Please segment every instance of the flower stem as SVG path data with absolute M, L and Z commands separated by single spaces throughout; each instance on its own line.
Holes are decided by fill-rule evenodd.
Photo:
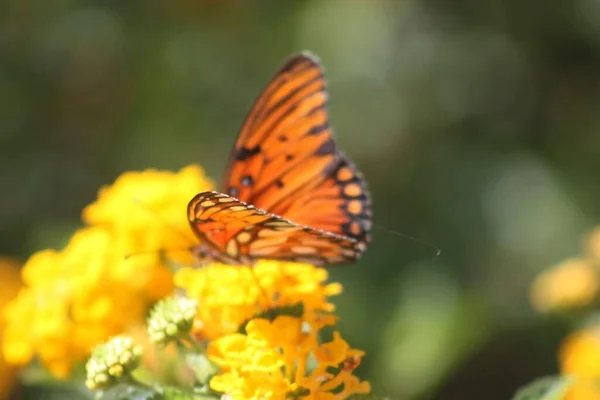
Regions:
M 195 351 L 196 352 L 201 354 L 204 353 L 204 350 L 197 341 L 194 340 L 192 336 L 188 333 L 182 338 L 192 346 Z
M 125 382 L 131 385 L 153 392 L 157 392 L 157 389 L 153 386 L 139 380 L 133 376 L 129 375 L 126 380 Z

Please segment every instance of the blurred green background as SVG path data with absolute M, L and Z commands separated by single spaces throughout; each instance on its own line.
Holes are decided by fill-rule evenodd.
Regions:
M 326 69 L 330 91 L 330 114 L 339 144 L 364 173 L 372 191 L 376 227 L 372 245 L 357 265 L 330 270 L 334 280 L 342 281 L 346 291 L 335 300 L 342 318 L 339 328 L 352 345 L 369 353 L 358 373 L 372 381 L 375 393 L 398 399 L 508 399 L 517 387 L 537 376 L 556 372 L 556 349 L 566 327 L 534 314 L 528 303 L 528 285 L 537 271 L 578 251 L 582 236 L 600 220 L 600 72 L 600 0 L 579 0 L 551 3 L 540 0 L 427 0 L 231 1 L 191 0 L 163 1 L 3 0 L 0 9 L 0 253 L 24 258 L 41 247 L 61 247 L 80 222 L 79 211 L 95 198 L 99 186 L 113 182 L 121 172 L 151 167 L 175 170 L 192 163 L 201 163 L 212 177 L 220 180 L 232 145 L 250 105 L 285 58 L 305 48 L 318 54 Z M 443 251 L 437 258 L 433 247 L 399 236 L 391 231 L 414 235 Z M 30 398 L 40 393 L 24 391 Z

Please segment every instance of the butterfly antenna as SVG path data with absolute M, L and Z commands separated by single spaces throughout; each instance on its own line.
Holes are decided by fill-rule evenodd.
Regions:
M 134 256 L 149 254 L 159 253 L 169 251 L 190 251 L 194 248 L 192 247 L 188 247 L 184 248 L 162 249 L 151 250 L 135 251 L 137 252 L 126 253 L 124 257 L 125 257 L 126 260 Z
M 151 213 L 168 228 L 179 236 L 184 239 L 191 244 L 195 244 L 191 238 L 184 232 L 175 227 L 155 210 L 147 204 L 137 197 L 133 199 L 135 203 L 147 211 Z
M 423 239 L 419 238 L 400 232 L 394 230 L 377 224 L 373 224 L 373 226 L 379 229 L 384 230 L 388 232 L 407 239 L 411 240 L 415 242 L 423 245 L 432 249 L 436 253 L 432 258 L 436 258 L 441 255 L 442 251 L 440 248 L 427 241 Z

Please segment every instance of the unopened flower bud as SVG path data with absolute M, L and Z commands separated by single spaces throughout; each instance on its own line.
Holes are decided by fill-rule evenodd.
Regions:
M 109 388 L 120 382 L 123 378 L 129 375 L 139 364 L 142 356 L 143 350 L 141 346 L 135 344 L 132 338 L 125 336 L 118 336 L 111 339 L 107 342 L 95 348 L 86 365 L 86 386 L 91 390 L 104 390 Z
M 148 333 L 151 341 L 160 344 L 165 344 L 177 339 L 189 333 L 192 327 L 197 308 L 197 301 L 182 297 L 178 298 L 172 297 L 163 300 L 157 303 L 152 310 L 148 319 Z

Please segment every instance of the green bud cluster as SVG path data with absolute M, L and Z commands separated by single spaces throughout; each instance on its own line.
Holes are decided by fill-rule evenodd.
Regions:
M 131 374 L 131 372 L 137 368 L 142 358 L 143 350 L 140 345 L 136 345 L 132 338 L 125 336 L 118 336 L 111 339 L 107 342 L 95 348 L 91 356 L 86 365 L 86 386 L 91 390 L 105 390 L 122 381 Z
M 166 344 L 183 336 L 189 333 L 192 327 L 194 318 L 197 311 L 197 301 L 186 298 L 180 297 L 169 297 L 157 303 L 152 310 L 148 319 L 147 327 L 150 340 L 154 343 L 159 344 Z

